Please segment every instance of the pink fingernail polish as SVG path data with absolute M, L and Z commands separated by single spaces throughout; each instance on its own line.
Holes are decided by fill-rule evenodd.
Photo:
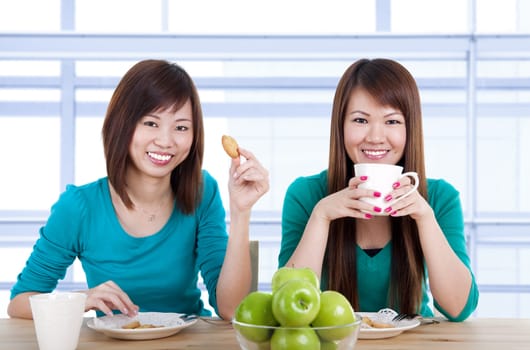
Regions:
M 375 206 L 373 209 L 374 211 L 378 213 L 382 211 L 383 210 L 379 207 Z
M 395 182 L 392 186 L 394 189 L 400 187 L 400 183 L 399 182 Z
M 380 197 L 381 195 L 381 193 L 377 191 L 376 191 L 373 193 L 374 197 Z
M 384 210 L 386 213 L 390 213 L 392 211 L 392 207 L 388 207 Z
M 397 214 L 397 211 L 393 211 L 393 212 L 389 214 L 392 216 L 393 216 Z
M 392 196 L 391 195 L 387 195 L 384 199 L 385 201 L 389 201 L 392 200 Z
M 372 218 L 372 215 L 368 213 L 366 213 L 365 216 L 365 218 L 369 219 Z
M 364 176 L 360 176 L 360 180 L 365 181 L 369 178 L 368 177 L 363 175 Z

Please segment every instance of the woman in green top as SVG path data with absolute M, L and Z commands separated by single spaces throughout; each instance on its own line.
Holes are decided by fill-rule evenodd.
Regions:
M 54 205 L 29 258 L 12 289 L 8 312 L 11 317 L 32 318 L 29 297 L 34 294 L 52 292 L 76 258 L 81 262 L 87 281 L 85 310 L 95 310 L 99 315 L 119 312 L 132 316 L 140 312 L 174 312 L 207 315 L 211 312 L 204 307 L 198 282 L 200 275 L 208 292 L 208 301 L 221 318 L 231 319 L 238 304 L 249 293 L 251 278 L 249 243 L 249 227 L 252 206 L 269 190 L 269 173 L 251 152 L 239 146 L 238 152 L 245 160 L 235 157 L 230 162 L 228 186 L 230 215 L 229 235 L 225 221 L 226 217 L 217 182 L 203 167 L 204 141 L 204 122 L 198 91 L 190 75 L 177 64 L 163 60 L 146 59 L 137 63 L 123 76 L 112 95 L 103 124 L 102 135 L 108 175 L 87 184 L 68 186 Z
M 427 179 L 425 172 L 421 108 L 418 88 L 412 75 L 399 63 L 386 59 L 361 59 L 348 68 L 339 82 L 334 99 L 331 123 L 329 168 L 320 174 L 296 179 L 290 186 L 285 197 L 282 221 L 282 239 L 279 266 L 310 267 L 321 276 L 322 288 L 340 291 L 349 299 L 356 311 L 376 311 L 387 306 L 402 312 L 432 316 L 433 312 L 429 306 L 428 284 L 434 300 L 434 306 L 451 321 L 463 321 L 475 310 L 478 300 L 478 289 L 471 269 L 465 242 L 463 216 L 458 192 L 446 181 Z M 402 165 L 405 171 L 416 171 L 420 180 L 418 189 L 407 197 L 385 208 L 374 207 L 358 199 L 369 196 L 383 196 L 388 203 L 409 191 L 411 182 L 406 178 L 395 184 L 392 193 L 382 193 L 357 187 L 367 178 L 353 176 L 355 163 L 381 163 Z

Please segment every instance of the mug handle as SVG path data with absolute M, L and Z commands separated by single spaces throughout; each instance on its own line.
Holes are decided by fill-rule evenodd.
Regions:
M 415 172 L 407 172 L 400 175 L 399 179 L 401 179 L 408 176 L 408 177 L 412 177 L 414 179 L 413 188 L 409 191 L 395 200 L 389 205 L 391 205 L 395 204 L 395 203 L 411 194 L 413 192 L 418 188 L 419 184 L 419 178 L 417 173 Z

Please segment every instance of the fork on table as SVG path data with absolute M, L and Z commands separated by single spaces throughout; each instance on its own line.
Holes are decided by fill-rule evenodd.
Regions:
M 432 318 L 428 318 L 426 319 L 421 316 L 422 315 L 416 314 L 400 313 L 391 320 L 397 322 L 399 321 L 417 319 L 419 320 L 421 324 L 431 324 L 440 323 L 440 321 L 436 319 Z

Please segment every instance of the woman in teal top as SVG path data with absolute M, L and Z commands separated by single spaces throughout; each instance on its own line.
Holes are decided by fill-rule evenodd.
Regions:
M 226 233 L 225 212 L 216 181 L 202 167 L 204 143 L 203 119 L 197 90 L 188 74 L 178 65 L 159 60 L 145 60 L 134 65 L 119 83 L 111 99 L 103 127 L 103 138 L 108 176 L 83 186 L 69 186 L 54 205 L 32 253 L 12 290 L 8 312 L 11 317 L 31 318 L 29 295 L 54 291 L 59 279 L 64 278 L 67 269 L 78 257 L 86 274 L 88 287 L 86 309 L 109 315 L 116 312 L 133 315 L 140 311 L 175 312 L 209 314 L 201 300 L 201 292 L 197 285 L 200 272 L 209 294 L 209 303 L 222 318 L 230 319 L 239 302 L 249 291 L 251 278 L 249 246 L 249 227 L 251 206 L 269 189 L 268 173 L 248 150 L 239 148 L 239 152 L 247 161 L 232 158 L 229 181 L 231 233 Z
M 478 289 L 471 269 L 465 242 L 463 216 L 458 192 L 448 183 L 442 180 L 427 179 L 425 173 L 420 99 L 416 84 L 411 74 L 399 63 L 386 59 L 361 59 L 348 68 L 339 82 L 334 99 L 331 124 L 329 167 L 320 174 L 296 179 L 289 187 L 285 197 L 282 218 L 282 239 L 279 261 L 279 266 L 310 267 L 321 276 L 322 289 L 339 290 L 349 299 L 356 310 L 370 312 L 389 307 L 401 312 L 432 316 L 434 312 L 430 309 L 428 291 L 432 294 L 435 307 L 451 321 L 463 321 L 474 311 L 478 302 Z M 402 165 L 405 171 L 417 171 L 420 181 L 417 191 L 385 208 L 375 207 L 359 199 L 363 197 L 383 197 L 388 204 L 406 193 L 412 186 L 408 177 L 394 184 L 392 193 L 383 193 L 358 187 L 367 177 L 355 177 L 353 172 L 355 163 L 381 163 Z

